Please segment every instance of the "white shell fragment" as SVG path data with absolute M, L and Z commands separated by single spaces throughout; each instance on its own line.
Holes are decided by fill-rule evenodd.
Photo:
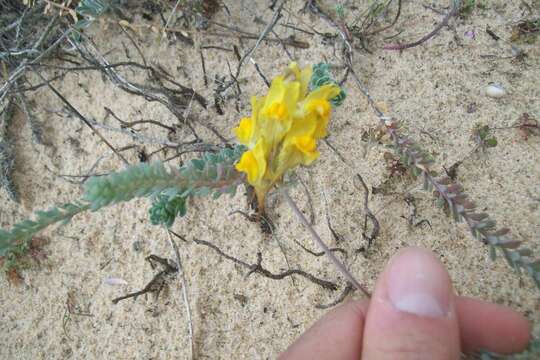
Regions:
M 120 278 L 113 277 L 109 277 L 104 280 L 104 282 L 105 284 L 113 286 L 125 285 L 129 284 L 124 279 Z
M 486 95 L 492 98 L 501 98 L 507 94 L 506 90 L 501 86 L 503 85 L 495 84 L 491 84 L 486 87 L 485 91 Z

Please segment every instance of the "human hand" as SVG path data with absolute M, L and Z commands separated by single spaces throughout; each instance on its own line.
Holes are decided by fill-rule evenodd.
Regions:
M 415 359 L 459 359 L 461 353 L 482 349 L 504 354 L 523 351 L 528 344 L 530 331 L 529 324 L 523 316 L 508 308 L 479 300 L 455 295 L 448 273 L 441 262 L 430 251 L 419 248 L 406 248 L 392 258 L 378 279 L 372 298 L 368 300 L 350 301 L 330 311 L 318 321 L 281 355 L 280 359 Z

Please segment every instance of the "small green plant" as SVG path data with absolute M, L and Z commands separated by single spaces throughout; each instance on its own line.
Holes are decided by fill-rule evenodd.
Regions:
M 498 143 L 494 135 L 492 135 L 492 131 L 488 125 L 476 125 L 472 131 L 472 136 L 470 136 L 480 150 L 484 151 L 488 148 L 496 147 Z
M 81 0 L 75 9 L 77 16 L 80 17 L 74 25 L 74 28 L 78 30 L 82 30 L 88 27 L 94 21 L 99 18 L 112 9 L 115 5 L 115 1 L 103 0 Z
M 212 195 L 215 199 L 224 194 L 235 194 L 238 185 L 249 183 L 254 189 L 259 203 L 259 215 L 264 214 L 265 195 L 276 185 L 281 184 L 286 172 L 302 164 L 308 165 L 318 158 L 317 141 L 326 134 L 332 104 L 341 104 L 345 94 L 330 76 L 327 65 L 319 64 L 312 69 L 300 69 L 294 62 L 282 75 L 275 78 L 267 96 L 253 99 L 253 114 L 248 118 L 243 118 L 235 131 L 241 145 L 223 149 L 217 153 L 207 153 L 179 168 L 169 168 L 160 162 L 140 164 L 103 177 L 93 177 L 86 181 L 84 195 L 81 200 L 44 211 L 37 211 L 34 220 L 26 220 L 13 226 L 9 231 L 0 229 L 0 254 L 10 265 L 26 253 L 34 235 L 51 224 L 68 221 L 76 215 L 86 210 L 96 211 L 106 206 L 142 197 L 154 199 L 150 214 L 151 223 L 170 227 L 176 218 L 186 214 L 186 198 Z M 392 142 L 392 147 L 403 165 L 411 171 L 412 175 L 423 177 L 425 190 L 432 190 L 440 203 L 448 208 L 456 221 L 464 221 L 470 229 L 473 236 L 490 247 L 492 258 L 498 253 L 502 254 L 510 266 L 517 271 L 523 270 L 530 275 L 540 289 L 540 262 L 534 256 L 533 252 L 511 237 L 507 228 L 497 229 L 495 221 L 487 214 L 478 212 L 475 204 L 455 181 L 447 177 L 438 178 L 430 168 L 433 163 L 431 156 L 425 152 L 411 139 L 401 134 L 399 124 L 394 121 L 386 121 L 384 127 Z M 481 126 L 476 129 L 476 138 L 482 146 L 496 146 L 496 139 L 489 137 L 489 127 Z M 347 276 L 347 271 L 336 265 Z M 285 198 L 291 201 L 284 190 Z M 340 263 L 330 255 L 332 261 Z
M 38 232 L 55 223 L 66 223 L 79 213 L 90 210 L 96 211 L 106 206 L 142 197 L 149 197 L 155 199 L 150 214 L 152 223 L 170 226 L 174 221 L 174 217 L 185 215 L 185 200 L 189 197 L 211 195 L 216 198 L 224 194 L 234 194 L 237 186 L 243 183 L 243 175 L 235 170 L 233 166 L 245 149 L 242 145 L 231 148 L 226 148 L 217 153 L 204 154 L 200 159 L 194 159 L 178 169 L 168 168 L 161 162 L 131 166 L 124 170 L 102 177 L 93 177 L 87 181 L 82 200 L 61 205 L 45 211 L 37 211 L 33 220 L 28 219 L 16 224 L 8 231 L 0 229 L 0 257 L 4 257 L 4 269 L 6 270 L 17 265 L 18 260 L 28 252 L 30 242 Z
M 463 0 L 459 12 L 460 16 L 464 18 L 470 16 L 475 9 L 486 10 L 487 8 L 487 3 L 483 1 L 479 0 Z
M 336 15 L 340 20 L 344 20 L 345 16 L 345 9 L 343 5 L 344 4 L 337 4 L 335 7 Z
M 535 43 L 537 39 L 540 34 L 540 17 L 535 19 L 531 19 L 523 20 L 515 24 L 512 29 L 511 41 L 524 43 L 531 44 Z
M 446 208 L 456 222 L 464 222 L 468 227 L 473 237 L 489 246 L 490 256 L 494 260 L 498 254 L 502 254 L 509 266 L 519 273 L 523 271 L 531 277 L 536 287 L 540 290 L 540 261 L 535 255 L 533 251 L 523 246 L 522 242 L 513 238 L 508 228 L 498 228 L 495 220 L 490 217 L 488 213 L 479 212 L 476 203 L 472 201 L 461 185 L 447 176 L 440 177 L 429 167 L 434 163 L 429 154 L 422 150 L 416 142 L 401 133 L 399 123 L 389 120 L 385 125 L 387 133 L 390 137 L 392 142 L 391 146 L 412 175 L 423 179 L 423 186 L 426 191 L 432 191 L 439 206 Z
M 180 191 L 178 188 L 171 189 L 167 189 L 158 193 L 153 198 L 153 204 L 149 211 L 151 223 L 155 225 L 164 225 L 168 227 L 172 226 L 176 218 L 184 216 L 187 212 L 186 203 L 187 198 L 191 196 L 204 196 L 212 194 L 213 199 L 217 199 L 223 194 L 229 194 L 233 196 L 236 192 L 237 187 L 242 181 L 242 177 L 240 177 L 232 167 L 238 160 L 246 149 L 243 145 L 239 145 L 232 149 L 226 149 L 216 154 L 212 153 L 203 154 L 201 158 L 190 162 L 180 171 L 183 177 L 199 181 L 205 179 L 210 182 L 206 185 L 199 184 L 195 181 L 191 185 Z
M 149 211 L 150 220 L 153 225 L 164 225 L 167 227 L 171 227 L 177 217 L 183 217 L 187 213 L 186 202 L 186 198 L 180 195 L 177 195 L 171 198 L 165 195 L 158 195 L 155 199 Z
M 234 195 L 239 185 L 248 183 L 255 187 L 259 200 L 259 211 L 264 213 L 264 195 L 275 185 L 282 182 L 284 172 L 301 164 L 307 165 L 317 158 L 316 139 L 325 135 L 331 108 L 331 101 L 341 104 L 345 95 L 330 75 L 326 64 L 318 64 L 315 72 L 309 67 L 301 70 L 294 62 L 282 76 L 276 77 L 267 97 L 257 99 L 255 112 L 251 118 L 244 118 L 235 130 L 242 145 L 227 147 L 216 153 L 206 153 L 179 168 L 169 168 L 160 162 L 138 164 L 103 177 L 92 177 L 85 183 L 83 199 L 43 211 L 36 212 L 33 220 L 28 219 L 16 224 L 9 231 L 0 229 L 0 257 L 4 258 L 4 266 L 13 267 L 26 253 L 35 234 L 52 224 L 69 221 L 76 215 L 87 210 L 96 211 L 106 206 L 142 197 L 151 198 L 153 203 L 149 212 L 151 223 L 157 225 L 172 226 L 176 218 L 187 214 L 186 201 L 190 197 L 211 195 L 215 200 L 224 194 Z M 277 121 L 289 122 L 289 127 L 280 128 L 269 126 Z

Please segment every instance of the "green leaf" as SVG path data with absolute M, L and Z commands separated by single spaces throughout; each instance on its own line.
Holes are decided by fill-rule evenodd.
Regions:
M 206 164 L 206 162 L 204 160 L 200 159 L 193 159 L 195 160 L 191 160 L 192 165 L 198 170 L 203 170 Z
M 485 140 L 485 143 L 487 147 L 493 147 L 497 146 L 497 142 L 496 138 L 492 138 Z
M 27 219 L 14 225 L 11 231 L 0 230 L 0 256 L 7 256 L 11 253 L 21 253 L 22 251 L 35 234 L 50 225 L 56 223 L 69 221 L 73 216 L 90 208 L 90 204 L 84 204 L 76 202 L 58 206 L 47 211 L 37 211 L 35 214 L 35 220 L 31 220 Z
M 497 257 L 496 251 L 496 247 L 493 245 L 489 245 L 489 252 L 491 260 L 494 261 L 496 260 L 496 255 Z
M 488 136 L 489 132 L 489 126 L 485 125 L 477 129 L 477 133 L 480 139 L 483 140 Z
M 318 63 L 313 66 L 313 70 L 312 75 L 309 86 L 310 91 L 313 91 L 324 85 L 329 84 L 334 84 L 339 86 L 336 80 L 333 79 L 330 73 L 329 69 L 329 65 L 325 63 Z M 340 93 L 330 101 L 334 107 L 340 106 L 346 98 L 346 92 L 340 87 Z
M 121 171 L 101 177 L 92 177 L 86 183 L 82 202 L 69 203 L 44 211 L 37 211 L 33 220 L 28 219 L 14 225 L 10 231 L 0 229 L 0 256 L 14 257 L 18 254 L 24 254 L 28 248 L 27 244 L 35 234 L 48 226 L 58 222 L 65 223 L 78 213 L 88 210 L 96 211 L 108 205 L 130 200 L 140 197 L 154 197 L 155 201 L 150 210 L 150 218 L 152 223 L 161 224 L 172 226 L 175 218 L 186 214 L 186 197 L 195 195 L 195 190 L 199 190 L 199 195 L 207 195 L 213 191 L 221 193 L 224 186 L 228 186 L 234 190 L 245 181 L 244 175 L 236 171 L 234 165 L 247 148 L 240 145 L 233 148 L 227 148 L 217 153 L 202 157 L 193 161 L 178 169 L 169 169 L 161 162 L 137 164 Z M 222 174 L 217 182 L 216 176 L 218 166 Z
M 172 198 L 170 198 L 164 195 L 161 195 L 156 198 L 149 211 L 151 223 L 154 225 L 164 225 L 167 227 L 171 227 L 175 221 L 176 217 L 180 216 L 181 217 L 185 215 L 187 211 L 186 206 L 186 200 L 184 197 L 177 195 Z

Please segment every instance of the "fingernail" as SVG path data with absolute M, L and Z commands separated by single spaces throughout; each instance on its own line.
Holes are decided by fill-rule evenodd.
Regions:
M 451 284 L 447 271 L 436 257 L 430 252 L 424 249 L 418 248 L 410 248 L 405 250 L 392 260 L 387 277 L 388 295 L 391 302 L 396 309 L 400 311 L 426 317 L 443 317 L 448 314 L 450 305 L 450 299 L 452 292 Z

